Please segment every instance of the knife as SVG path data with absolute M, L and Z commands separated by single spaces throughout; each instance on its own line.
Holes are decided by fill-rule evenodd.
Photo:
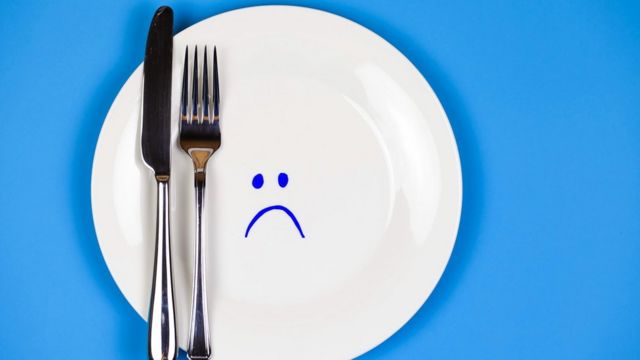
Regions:
M 173 30 L 173 10 L 169 7 L 160 7 L 156 12 L 151 23 L 147 39 L 144 63 L 144 84 L 141 145 L 144 162 L 153 170 L 157 184 L 156 243 L 149 316 L 148 341 L 148 353 L 149 359 L 159 360 L 163 359 L 176 359 L 178 350 L 177 344 L 170 245 L 169 189 L 170 171 L 170 131 Z

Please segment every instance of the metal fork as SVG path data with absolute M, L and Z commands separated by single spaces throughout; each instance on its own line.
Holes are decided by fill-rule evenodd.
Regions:
M 190 105 L 188 99 L 188 46 L 185 50 L 184 68 L 180 110 L 180 133 L 179 142 L 182 149 L 191 157 L 194 167 L 194 180 L 196 200 L 196 228 L 194 274 L 189 339 L 187 352 L 190 359 L 209 359 L 211 355 L 205 276 L 204 225 L 202 220 L 204 208 L 204 197 L 207 163 L 211 156 L 221 146 L 221 136 L 219 124 L 219 85 L 217 63 L 217 52 L 215 46 L 213 53 L 213 88 L 212 101 L 210 101 L 207 50 L 205 46 L 202 74 L 202 81 L 198 80 L 198 65 L 197 46 L 194 51 L 191 103 Z M 202 95 L 200 98 L 198 90 L 202 87 Z M 212 103 L 213 118 L 211 115 L 210 103 Z

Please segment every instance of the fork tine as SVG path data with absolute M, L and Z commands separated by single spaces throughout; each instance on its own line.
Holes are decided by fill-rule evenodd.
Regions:
M 219 80 L 218 71 L 217 54 L 217 50 L 214 45 L 213 60 L 213 115 L 214 121 L 219 121 L 219 104 L 220 100 L 219 91 Z
M 180 106 L 180 120 L 185 123 L 188 122 L 188 45 L 185 49 L 184 65 L 183 76 L 181 97 Z
M 192 89 L 192 117 L 191 121 L 198 123 L 200 122 L 199 113 L 198 89 L 199 85 L 198 76 L 198 56 L 197 52 L 198 50 L 196 45 L 195 48 L 193 66 Z
M 204 52 L 203 70 L 202 83 L 203 81 L 202 90 L 202 105 L 203 123 L 209 123 L 209 84 L 207 52 L 207 48 L 205 45 Z

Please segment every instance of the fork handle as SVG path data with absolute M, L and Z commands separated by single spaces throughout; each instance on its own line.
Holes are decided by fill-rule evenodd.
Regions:
M 207 305 L 207 296 L 205 274 L 205 245 L 203 240 L 204 236 L 204 224 L 202 220 L 204 211 L 204 199 L 206 176 L 205 169 L 196 169 L 194 174 L 196 209 L 196 231 L 194 259 L 193 291 L 192 296 L 191 318 L 188 348 L 188 358 L 194 360 L 209 359 L 211 355 L 211 351 Z
M 173 289 L 170 242 L 169 201 L 169 177 L 159 177 L 157 179 L 157 207 L 156 230 L 156 246 L 154 264 L 154 272 L 149 314 L 148 345 L 148 351 L 149 359 L 156 360 L 163 360 L 176 359 L 178 350 L 177 343 Z

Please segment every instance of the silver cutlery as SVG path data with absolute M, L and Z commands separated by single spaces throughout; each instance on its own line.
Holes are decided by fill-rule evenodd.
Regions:
M 180 109 L 180 131 L 179 142 L 181 147 L 190 157 L 193 163 L 196 207 L 196 227 L 193 286 L 189 339 L 187 352 L 190 359 L 209 359 L 211 355 L 211 344 L 208 319 L 205 272 L 205 253 L 203 213 L 207 163 L 210 158 L 221 145 L 221 136 L 219 124 L 219 83 L 217 61 L 217 52 L 215 46 L 213 53 L 213 91 L 211 100 L 209 90 L 208 54 L 205 46 L 201 81 L 199 81 L 199 72 L 197 46 L 194 52 L 191 100 L 189 104 L 188 87 L 188 47 L 185 51 L 183 78 Z M 202 89 L 200 97 L 198 89 Z
M 148 342 L 148 359 L 176 359 L 178 351 L 176 332 L 170 242 L 169 193 L 170 167 L 170 138 L 171 92 L 173 38 L 173 10 L 168 7 L 161 7 L 155 13 L 148 34 L 144 63 L 144 84 L 141 146 L 144 162 L 153 170 L 157 184 L 157 205 L 155 254 L 149 315 Z

